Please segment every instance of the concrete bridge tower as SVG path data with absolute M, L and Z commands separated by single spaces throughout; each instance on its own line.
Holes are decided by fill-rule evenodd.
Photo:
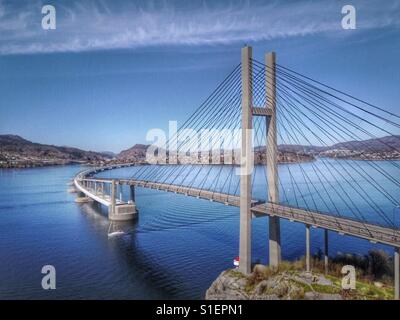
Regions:
M 257 112 L 254 113 L 252 86 L 252 48 L 247 46 L 242 49 L 242 57 L 241 61 L 242 69 L 242 127 L 241 150 L 240 200 L 240 209 L 239 270 L 246 274 L 251 273 L 251 223 L 252 219 L 251 206 L 251 179 L 254 163 L 252 139 L 252 121 L 253 115 L 258 116 L 265 116 L 267 128 L 266 145 L 267 173 L 268 191 L 267 200 L 271 203 L 279 204 L 278 171 L 277 163 L 278 159 L 277 136 L 276 107 L 276 85 L 275 66 L 276 56 L 274 52 L 266 54 L 266 68 L 265 72 L 266 76 L 266 106 L 257 107 Z M 277 267 L 281 260 L 280 231 L 280 218 L 269 216 L 269 262 L 271 267 Z
M 278 158 L 277 135 L 276 102 L 276 52 L 266 53 L 265 59 L 266 71 L 266 103 L 270 113 L 270 116 L 266 118 L 267 124 L 267 141 L 266 146 L 267 172 L 268 194 L 267 198 L 270 203 L 277 204 L 279 203 L 279 192 L 278 169 Z M 277 267 L 281 260 L 280 229 L 280 222 L 279 217 L 269 216 L 269 265 L 273 267 Z
M 244 273 L 247 274 L 251 273 L 251 222 L 252 218 L 251 207 L 251 170 L 253 165 L 252 158 L 253 149 L 252 148 L 252 48 L 247 46 L 242 49 L 242 57 L 241 61 L 242 69 L 242 127 L 240 165 L 240 217 L 239 260 L 239 270 Z

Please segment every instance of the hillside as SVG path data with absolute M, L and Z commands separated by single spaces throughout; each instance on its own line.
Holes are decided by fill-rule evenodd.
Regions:
M 400 135 L 395 135 L 391 136 L 387 136 L 380 138 L 372 139 L 361 141 L 352 141 L 340 143 L 336 144 L 328 149 L 346 149 L 354 151 L 382 152 L 386 152 L 391 151 L 394 149 L 400 150 Z
M 140 162 L 146 160 L 146 151 L 149 145 L 137 144 L 130 148 L 122 151 L 117 155 L 110 152 L 99 152 L 87 151 L 72 147 L 49 145 L 32 142 L 16 135 L 0 135 L 0 168 L 19 167 L 26 167 L 72 163 L 92 163 L 99 165 L 113 158 L 112 162 Z M 306 162 L 314 160 L 317 156 L 324 157 L 347 159 L 374 160 L 400 160 L 400 135 L 395 135 L 361 141 L 351 141 L 335 144 L 331 146 L 289 145 L 278 145 L 279 151 L 278 162 L 283 163 Z M 256 163 L 261 164 L 265 163 L 265 147 L 255 147 L 255 154 Z
M 16 135 L 0 135 L 0 167 L 26 167 L 56 164 L 62 164 L 74 162 L 102 161 L 111 158 L 111 156 L 107 154 L 89 151 L 86 151 L 76 148 L 64 146 L 58 146 L 35 143 Z
M 282 163 L 305 162 L 314 160 L 315 156 L 349 159 L 373 160 L 400 159 L 400 135 L 397 135 L 361 141 L 350 141 L 336 144 L 329 146 L 299 145 L 288 145 L 286 144 L 278 146 L 279 153 L 278 158 L 278 162 Z M 117 158 L 124 161 L 144 161 L 146 156 L 146 151 L 149 145 L 135 144 L 134 146 L 120 153 Z M 261 164 L 265 163 L 265 147 L 255 147 L 255 155 L 256 163 Z
M 350 141 L 336 144 L 325 150 L 318 155 L 323 156 L 333 158 L 363 160 L 400 160 L 400 135 L 393 135 L 380 138 L 372 139 L 361 141 Z
M 134 161 L 136 160 L 140 161 L 145 159 L 146 157 L 146 151 L 149 146 L 150 145 L 136 144 L 134 146 L 128 149 L 121 151 L 117 156 L 118 159 L 123 160 L 130 160 Z
M 128 149 L 121 152 L 117 157 L 120 161 L 144 161 L 146 158 L 146 152 L 149 145 L 135 144 L 134 146 Z M 315 158 L 312 155 L 301 152 L 296 153 L 292 151 L 285 151 L 279 151 L 278 161 L 282 163 L 293 162 L 300 162 L 311 161 Z M 259 164 L 265 163 L 265 148 L 255 148 L 255 155 L 256 163 Z M 223 157 L 221 153 L 221 162 L 223 162 Z M 193 158 L 193 162 L 198 160 Z
M 355 152 L 368 152 L 372 153 L 387 152 L 391 152 L 395 150 L 400 150 L 400 135 L 394 135 L 390 136 L 386 136 L 381 138 L 377 138 L 359 141 L 354 140 L 335 144 L 328 146 L 297 145 L 279 145 L 279 150 L 287 152 L 302 152 L 307 153 L 318 154 L 324 152 L 335 150 L 347 150 Z

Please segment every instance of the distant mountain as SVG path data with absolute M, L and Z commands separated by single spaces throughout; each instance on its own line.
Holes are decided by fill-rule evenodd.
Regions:
M 313 154 L 317 154 L 323 151 L 325 151 L 329 149 L 329 147 L 314 146 L 306 145 L 294 145 L 280 144 L 282 145 L 278 145 L 278 151 L 282 153 L 292 153 Z M 265 152 L 266 151 L 266 147 L 264 146 L 260 146 L 262 147 L 255 147 L 255 151 L 261 152 Z
M 343 149 L 360 152 L 387 152 L 395 150 L 400 150 L 400 135 L 393 135 L 391 136 L 387 136 L 380 138 L 371 139 L 362 141 L 352 141 L 340 143 L 334 145 L 329 148 L 329 150 L 336 149 Z
M 117 156 L 119 160 L 128 161 L 142 161 L 146 160 L 146 152 L 149 146 L 150 145 L 137 144 L 132 147 L 128 149 L 123 151 Z M 279 162 L 309 161 L 313 160 L 313 157 L 301 151 L 297 154 L 293 151 L 284 151 L 286 152 L 281 151 L 279 155 Z M 256 147 L 255 150 L 256 156 L 255 154 L 256 163 L 265 163 L 266 159 L 265 158 L 265 147 Z M 197 162 L 197 158 L 194 160 L 195 158 L 192 159 Z M 221 158 L 223 154 L 221 151 Z
M 102 155 L 103 155 L 108 158 L 116 158 L 117 154 L 113 153 L 115 152 L 107 151 L 102 151 L 98 153 Z
M 352 141 L 335 144 L 328 149 L 320 153 L 319 156 L 326 157 L 343 159 L 364 160 L 400 160 L 400 136 L 393 135 L 380 138 L 372 139 L 361 141 Z
M 146 152 L 149 146 L 144 144 L 136 144 L 132 147 L 122 151 L 117 155 L 111 152 L 99 152 L 87 151 L 72 147 L 49 145 L 32 142 L 17 135 L 6 134 L 8 135 L 0 135 L 0 167 L 20 167 L 67 163 L 72 162 L 87 162 L 100 164 L 107 160 L 116 159 L 112 161 L 144 161 L 146 158 Z M 380 138 L 372 139 L 361 141 L 351 141 L 339 143 L 329 146 L 291 145 L 279 145 L 279 162 L 311 161 L 316 156 L 320 156 L 336 158 L 359 159 L 374 159 L 378 160 L 391 159 L 400 159 L 400 135 L 393 135 Z M 265 146 L 255 148 L 256 154 L 256 162 L 265 163 Z
M 139 144 L 135 144 L 134 146 L 128 149 L 121 151 L 117 156 L 118 159 L 125 160 L 144 160 L 146 156 L 146 151 L 149 146 L 150 145 Z
M 310 161 L 313 157 L 318 155 L 325 156 L 334 157 L 338 156 L 343 157 L 358 157 L 362 154 L 363 159 L 369 158 L 374 159 L 380 158 L 385 159 L 385 158 L 398 159 L 400 152 L 400 135 L 393 135 L 380 138 L 372 139 L 361 141 L 350 141 L 336 144 L 329 146 L 301 145 L 294 145 L 282 144 L 278 146 L 280 162 L 291 162 L 300 157 L 301 161 Z M 132 147 L 119 153 L 117 158 L 123 160 L 141 161 L 145 160 L 146 155 L 146 151 L 149 145 L 137 144 Z M 257 161 L 261 162 L 265 161 L 264 155 L 266 148 L 265 146 L 257 146 L 255 149 Z
M 1 145 L 14 144 L 25 143 L 29 143 L 31 142 L 17 135 L 5 134 L 7 135 L 0 135 L 0 143 Z
M 16 135 L 6 134 L 8 135 L 0 135 L 0 161 L 2 162 L 2 166 L 33 166 L 47 163 L 51 164 L 64 163 L 75 161 L 79 162 L 92 161 L 99 161 L 113 158 L 109 155 L 91 151 L 86 151 L 76 148 L 65 146 L 58 146 L 35 143 Z

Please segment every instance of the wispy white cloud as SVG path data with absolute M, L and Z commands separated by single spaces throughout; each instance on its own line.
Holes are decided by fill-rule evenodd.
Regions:
M 0 54 L 44 53 L 59 52 L 75 52 L 95 50 L 132 48 L 165 45 L 205 45 L 228 44 L 238 42 L 253 42 L 286 37 L 304 36 L 318 33 L 341 32 L 341 5 L 336 1 L 299 1 L 291 2 L 281 1 L 252 3 L 248 1 L 228 3 L 225 1 L 220 4 L 202 2 L 195 5 L 174 5 L 167 1 L 161 2 L 146 1 L 140 4 L 128 3 L 113 5 L 112 1 L 84 1 L 79 2 L 69 1 L 54 3 L 57 10 L 57 30 L 41 30 L 41 11 L 42 3 L 30 1 L 22 5 L 18 2 L 5 2 L 0 0 Z M 383 7 L 381 2 L 373 1 L 368 3 L 356 1 L 358 13 L 358 28 L 366 30 L 391 26 L 397 28 L 400 24 L 399 14 L 400 8 L 398 1 L 387 0 Z

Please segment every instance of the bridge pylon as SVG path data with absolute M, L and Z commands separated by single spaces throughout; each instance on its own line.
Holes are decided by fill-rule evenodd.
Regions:
M 254 163 L 252 139 L 253 116 L 266 116 L 266 156 L 267 162 L 266 167 L 268 187 L 267 202 L 274 204 L 279 204 L 278 169 L 277 127 L 276 110 L 276 77 L 275 73 L 276 63 L 276 54 L 272 52 L 265 55 L 266 64 L 265 76 L 266 86 L 266 105 L 255 108 L 259 111 L 254 112 L 253 100 L 252 67 L 252 48 L 247 46 L 242 49 L 241 65 L 242 69 L 242 123 L 241 156 L 240 195 L 240 220 L 239 259 L 240 257 L 239 270 L 246 274 L 251 273 L 251 221 L 252 217 L 251 206 L 251 179 Z M 281 261 L 280 226 L 280 222 L 279 217 L 269 216 L 269 264 L 273 267 L 277 267 Z
M 267 128 L 266 158 L 267 160 L 266 168 L 268 188 L 268 201 L 273 204 L 279 204 L 278 156 L 277 135 L 276 100 L 276 52 L 266 53 L 265 59 L 266 71 L 265 69 L 266 79 L 266 106 L 269 110 L 270 116 L 266 118 Z M 279 217 L 269 216 L 269 265 L 272 267 L 277 267 L 281 261 L 280 221 Z
M 251 207 L 251 169 L 253 165 L 252 156 L 252 84 L 252 48 L 247 46 L 242 49 L 241 67 L 242 65 L 242 124 L 240 178 L 240 219 L 239 260 L 240 258 L 239 269 L 242 273 L 247 274 L 251 273 L 251 222 L 252 218 Z

